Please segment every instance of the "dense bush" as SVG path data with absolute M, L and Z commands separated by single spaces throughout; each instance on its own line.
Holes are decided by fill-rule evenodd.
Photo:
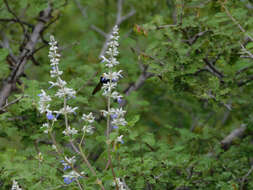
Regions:
M 143 1 L 127 0 L 75 0 L 71 1 L 57 0 L 46 1 L 38 0 L 0 0 L 0 67 L 1 88 L 0 94 L 0 189 L 18 189 L 18 186 L 24 190 L 43 189 L 94 189 L 193 190 L 197 189 L 244 190 L 253 190 L 253 145 L 252 132 L 253 120 L 251 99 L 253 74 L 253 2 L 249 0 L 188 0 L 147 0 Z M 49 84 L 48 81 L 57 82 L 51 73 L 56 69 L 52 64 L 52 56 L 48 58 L 50 35 L 54 35 L 58 42 L 57 50 L 61 56 L 58 70 L 64 71 L 60 78 L 67 82 L 71 98 L 64 94 L 50 102 L 50 108 L 58 113 L 41 108 L 43 98 L 47 98 L 42 89 L 53 98 L 54 94 L 59 92 L 54 83 Z M 121 63 L 111 70 L 104 65 L 113 59 L 105 53 L 113 45 L 109 39 L 116 24 L 119 28 L 119 55 L 115 52 L 115 59 Z M 115 94 L 115 100 L 111 99 L 105 90 L 96 91 L 103 85 L 112 85 L 119 80 L 117 89 L 120 94 Z M 123 120 L 124 111 L 106 113 L 109 101 L 110 109 L 123 107 L 127 112 Z M 63 112 L 59 113 L 60 107 L 68 108 L 66 103 L 71 106 L 66 126 L 66 116 Z M 111 78 L 103 73 L 118 72 Z M 53 130 L 45 124 L 49 121 L 54 124 Z M 119 117 L 118 123 L 112 122 Z M 92 135 L 85 135 L 93 131 Z

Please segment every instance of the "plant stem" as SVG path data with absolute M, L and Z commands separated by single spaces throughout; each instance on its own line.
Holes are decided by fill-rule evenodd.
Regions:
M 107 113 L 108 111 L 107 118 L 107 127 L 106 136 L 107 138 L 106 142 L 107 146 L 108 160 L 109 167 L 111 168 L 113 176 L 114 181 L 116 185 L 116 190 L 118 190 L 118 185 L 116 180 L 116 176 L 113 168 L 112 161 L 111 150 L 110 133 L 110 115 L 111 117 L 110 113 L 111 99 L 111 92 L 112 88 L 111 90 L 112 79 L 110 77 L 109 86 L 109 90 L 110 88 L 109 94 L 107 100 Z M 109 70 L 109 73 L 113 72 L 112 71 L 111 67 Z
M 95 180 L 97 180 L 97 184 L 99 185 L 102 190 L 106 190 L 105 189 L 102 183 L 102 182 L 97 176 L 95 171 L 92 167 L 86 156 L 83 151 L 81 146 L 81 142 L 79 145 L 80 154 L 82 157 L 84 161 L 88 167 L 91 172 L 92 172 L 93 176 L 94 176 L 98 179 Z

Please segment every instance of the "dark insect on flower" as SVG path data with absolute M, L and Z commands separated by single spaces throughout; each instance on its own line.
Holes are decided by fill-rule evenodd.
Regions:
M 105 78 L 101 76 L 100 79 L 99 83 L 97 85 L 94 89 L 92 93 L 92 95 L 96 94 L 99 90 L 100 91 L 103 85 L 104 84 L 109 82 L 110 80 Z

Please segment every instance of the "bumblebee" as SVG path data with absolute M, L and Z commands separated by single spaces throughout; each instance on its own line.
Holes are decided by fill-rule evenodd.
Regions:
M 94 95 L 99 91 L 100 91 L 103 85 L 104 84 L 109 82 L 110 80 L 105 78 L 101 76 L 100 79 L 99 83 L 97 84 L 92 93 L 92 95 Z

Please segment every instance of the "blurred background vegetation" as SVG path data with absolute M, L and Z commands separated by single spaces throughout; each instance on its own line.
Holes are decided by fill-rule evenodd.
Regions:
M 0 74 L 1 82 L 0 147 L 0 189 L 11 189 L 12 179 L 17 180 L 23 189 L 78 189 L 74 183 L 68 185 L 63 182 L 63 171 L 60 160 L 51 149 L 52 144 L 46 135 L 39 129 L 45 120 L 37 110 L 38 94 L 42 88 L 48 88 L 50 64 L 47 56 L 49 35 L 53 34 L 59 43 L 61 58 L 60 67 L 64 72 L 64 78 L 78 93 L 76 98 L 70 103 L 79 107 L 77 115 L 71 118 L 74 127 L 80 127 L 80 117 L 82 113 L 92 111 L 98 120 L 95 134 L 86 139 L 86 150 L 90 160 L 99 173 L 107 189 L 113 189 L 111 171 L 102 172 L 106 157 L 104 140 L 105 122 L 99 111 L 106 108 L 106 102 L 100 92 L 93 96 L 91 94 L 104 71 L 104 66 L 100 62 L 100 57 L 108 35 L 115 24 L 119 24 L 120 32 L 120 64 L 124 77 L 120 82 L 120 92 L 125 94 L 128 126 L 124 131 L 124 144 L 119 146 L 115 154 L 115 171 L 125 182 L 129 189 L 162 190 L 193 190 L 197 189 L 210 190 L 216 189 L 225 190 L 253 190 L 253 113 L 253 105 L 252 101 L 253 87 L 253 2 L 249 0 L 98 0 L 51 0 L 52 9 L 48 18 L 42 16 L 49 5 L 47 0 L 0 0 Z M 30 49 L 30 55 L 22 54 L 34 35 L 37 24 L 44 24 L 34 48 Z M 56 137 L 66 148 L 66 154 L 74 153 L 63 140 L 61 124 L 58 123 Z M 88 180 L 82 180 L 85 189 L 98 189 L 92 178 Z M 22 71 L 18 76 L 13 73 L 20 63 L 24 61 L 23 57 L 27 58 Z M 11 91 L 6 98 L 2 93 L 9 82 L 12 86 Z M 39 163 L 37 156 L 40 151 L 44 155 L 44 161 Z M 16 76 L 15 80 L 9 80 L 12 75 Z M 89 172 L 81 162 L 80 166 Z

